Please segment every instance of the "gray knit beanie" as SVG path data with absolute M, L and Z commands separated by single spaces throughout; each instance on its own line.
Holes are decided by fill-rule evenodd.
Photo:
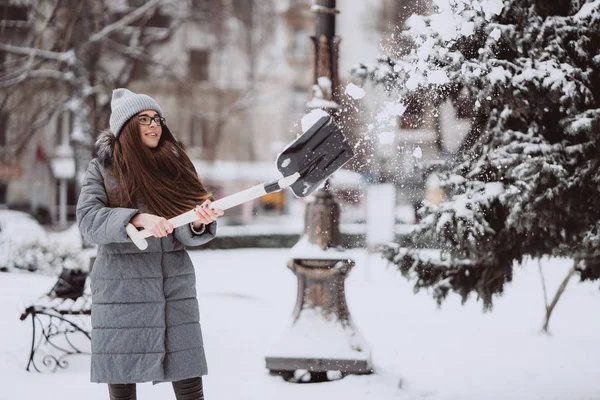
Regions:
M 130 118 L 144 110 L 156 110 L 161 117 L 163 116 L 161 108 L 155 100 L 146 94 L 137 94 L 125 88 L 119 88 L 112 91 L 111 112 L 109 123 L 110 130 L 112 134 L 118 137 L 122 128 Z

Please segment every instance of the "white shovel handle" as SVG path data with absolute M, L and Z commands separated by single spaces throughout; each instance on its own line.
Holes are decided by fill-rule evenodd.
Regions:
M 228 209 L 248 201 L 262 196 L 267 193 L 264 184 L 260 184 L 253 187 L 223 198 L 211 203 L 210 208 L 213 209 L 218 208 L 224 210 Z M 153 236 L 149 231 L 143 230 L 138 231 L 132 224 L 128 224 L 126 228 L 126 232 L 136 246 L 141 250 L 145 250 L 147 247 L 147 241 L 144 239 Z M 198 219 L 197 215 L 193 209 L 184 213 L 170 219 L 169 220 L 176 228 L 192 222 Z
M 266 182 L 234 194 L 223 198 L 211 203 L 210 208 L 213 209 L 218 208 L 224 210 L 228 209 L 248 201 L 262 196 L 268 193 L 276 192 L 288 187 L 295 183 L 300 177 L 300 173 L 297 172 L 293 174 L 272 182 Z M 126 226 L 126 232 L 136 246 L 141 250 L 145 250 L 148 245 L 145 239 L 153 235 L 145 230 L 138 231 L 131 223 Z M 175 228 L 192 222 L 198 219 L 194 209 L 169 219 Z

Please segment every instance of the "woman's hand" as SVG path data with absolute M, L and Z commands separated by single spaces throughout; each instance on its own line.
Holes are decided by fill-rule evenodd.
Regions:
M 210 208 L 211 200 L 207 200 L 201 205 L 196 206 L 194 210 L 197 216 L 198 216 L 198 220 L 194 221 L 193 225 L 196 230 L 200 229 L 203 224 L 207 225 L 211 223 L 224 214 L 223 210 L 218 208 L 212 209 Z
M 173 224 L 169 222 L 166 218 L 146 213 L 141 213 L 136 215 L 132 218 L 130 222 L 136 227 L 142 227 L 146 230 L 150 232 L 154 237 L 164 237 L 173 232 L 174 228 Z

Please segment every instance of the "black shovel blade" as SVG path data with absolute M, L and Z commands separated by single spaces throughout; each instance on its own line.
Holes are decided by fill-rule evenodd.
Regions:
M 330 175 L 339 169 L 354 156 L 353 150 L 339 127 L 330 116 L 323 116 L 304 133 L 288 146 L 277 158 L 277 167 L 283 176 L 290 176 L 299 171 L 301 176 L 290 188 L 297 197 L 306 197 L 319 187 Z

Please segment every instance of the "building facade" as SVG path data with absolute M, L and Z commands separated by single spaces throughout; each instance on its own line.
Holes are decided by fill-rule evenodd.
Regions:
M 127 85 L 131 90 L 151 95 L 161 104 L 169 127 L 185 146 L 205 183 L 218 198 L 276 176 L 275 159 L 278 153 L 301 132 L 300 121 L 306 111 L 312 79 L 312 43 L 310 37 L 314 32 L 314 18 L 310 0 L 163 0 L 149 19 L 129 23 L 101 44 L 112 51 L 101 51 L 95 62 L 112 76 L 96 77 L 96 85 L 104 88 L 92 96 L 90 103 L 95 112 L 92 127 L 95 133 L 108 125 L 110 85 L 126 73 L 130 78 Z M 31 81 L 11 87 L 9 83 L 26 56 L 0 50 L 0 103 L 0 207 L 17 208 L 30 212 L 49 224 L 65 225 L 73 221 L 79 188 L 72 144 L 80 128 L 75 117 L 78 105 L 68 104 L 71 88 L 51 80 Z M 349 81 L 357 83 L 349 72 L 356 63 L 374 60 L 381 53 L 380 40 L 391 31 L 389 17 L 393 4 L 388 0 L 338 0 L 337 33 L 341 38 L 339 66 L 341 91 Z M 60 25 L 60 13 L 69 11 L 78 2 L 58 1 L 0 0 L 0 41 L 13 45 L 43 48 L 44 43 L 59 43 L 57 32 L 48 22 Z M 436 139 L 436 121 L 425 121 L 421 127 L 408 129 L 400 119 L 393 131 L 393 146 L 375 146 L 375 163 L 384 162 L 392 173 L 411 168 L 409 153 L 398 151 L 403 145 L 407 150 L 414 144 L 420 144 L 427 158 L 440 157 L 427 143 Z M 296 212 L 298 200 L 285 193 L 247 203 L 228 212 L 231 223 L 246 223 L 260 213 L 275 214 Z M 366 128 L 388 98 L 377 88 L 368 88 L 368 94 L 361 101 L 361 112 L 353 114 L 354 138 L 372 134 Z M 107 0 L 96 3 L 97 13 L 106 25 L 144 6 L 148 2 L 136 0 Z M 133 53 L 125 57 L 112 56 L 128 46 L 140 35 L 166 36 L 146 49 L 152 60 Z M 443 109 L 441 121 L 448 143 L 460 141 L 460 124 L 452 110 Z M 358 175 L 354 174 L 340 182 L 340 186 L 355 194 L 345 199 L 348 209 L 361 209 L 361 200 Z M 372 165 L 353 166 L 362 173 L 368 172 Z M 172 29 L 174 20 L 178 29 Z

